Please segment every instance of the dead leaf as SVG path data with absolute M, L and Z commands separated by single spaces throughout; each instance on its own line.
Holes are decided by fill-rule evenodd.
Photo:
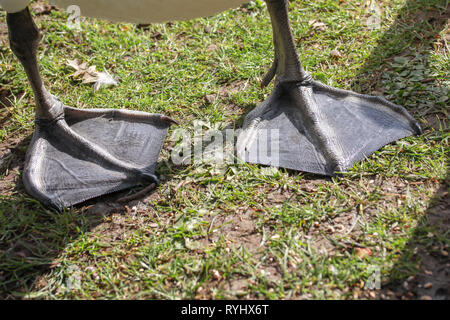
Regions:
M 372 256 L 372 252 L 371 249 L 367 248 L 356 248 L 355 251 L 356 255 L 361 258 L 364 258 L 368 256 Z
M 313 19 L 308 22 L 308 24 L 314 28 L 320 31 L 325 31 L 326 29 L 327 24 L 318 21 Z
M 100 72 L 96 70 L 96 66 L 88 66 L 87 62 L 82 62 L 78 59 L 73 60 L 67 60 L 67 65 L 76 71 L 72 74 L 73 79 L 81 80 L 83 84 L 93 83 L 93 87 L 94 91 L 98 91 L 102 87 L 107 87 L 113 85 L 115 86 L 119 83 L 107 72 Z
M 342 57 L 342 55 L 339 50 L 335 49 L 331 51 L 330 54 L 332 57 L 337 58 Z

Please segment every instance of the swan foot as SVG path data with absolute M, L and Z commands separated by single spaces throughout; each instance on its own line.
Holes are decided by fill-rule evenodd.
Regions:
M 58 210 L 83 202 L 89 199 L 135 186 L 141 183 L 158 183 L 155 171 L 159 154 L 171 123 L 169 118 L 158 114 L 112 109 L 77 109 L 68 107 L 58 102 L 61 113 L 51 120 L 36 120 L 36 128 L 26 156 L 23 178 L 26 191 L 45 204 Z
M 289 24 L 287 0 L 266 0 L 272 23 L 275 52 L 274 63 L 262 81 L 262 86 L 266 86 L 275 76 L 275 88 L 270 97 L 248 114 L 244 122 L 244 126 L 237 143 L 237 157 L 248 162 L 281 167 L 331 176 L 347 170 L 352 166 L 386 144 L 409 135 L 422 133 L 420 126 L 403 107 L 391 103 L 383 98 L 359 94 L 349 91 L 332 88 L 314 80 L 302 67 Z
M 247 115 L 237 143 L 238 157 L 245 161 L 331 176 L 339 172 L 345 172 L 357 162 L 362 160 L 383 146 L 400 138 L 421 133 L 420 126 L 403 107 L 393 104 L 381 97 L 369 96 L 330 87 L 316 81 L 310 80 L 296 83 L 278 83 L 273 92 L 267 99 Z

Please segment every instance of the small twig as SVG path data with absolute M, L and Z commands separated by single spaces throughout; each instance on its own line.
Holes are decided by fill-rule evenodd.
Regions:
M 218 213 L 216 216 L 214 216 L 210 224 L 208 231 L 208 236 L 211 231 L 214 223 L 216 219 L 219 215 Z
M 263 226 L 262 233 L 262 237 L 261 241 L 259 245 L 259 247 L 262 247 L 264 244 L 266 240 L 266 235 L 264 227 Z
M 355 227 L 359 219 L 360 218 L 356 215 L 358 214 L 354 214 L 354 215 L 351 227 L 350 228 L 346 233 L 343 234 L 346 235 L 347 235 L 351 233 Z
M 153 190 L 156 186 L 156 185 L 157 184 L 153 183 L 151 184 L 142 190 L 132 195 L 121 198 L 116 201 L 119 203 L 125 203 L 142 197 L 148 193 L 148 192 Z
M 363 248 L 367 247 L 357 242 L 348 240 L 340 241 L 336 239 L 333 237 L 329 236 L 322 232 L 320 234 L 323 236 L 333 244 L 336 246 L 346 249 L 355 248 L 355 247 L 359 248 Z

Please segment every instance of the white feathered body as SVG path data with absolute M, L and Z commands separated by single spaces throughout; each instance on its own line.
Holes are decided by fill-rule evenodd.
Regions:
M 172 21 L 173 20 L 186 20 L 194 18 L 212 15 L 231 8 L 237 7 L 244 3 L 249 2 L 249 0 L 128 0 L 49 0 L 49 2 L 60 8 L 65 9 L 72 5 L 79 6 L 81 15 L 91 17 L 104 19 L 116 22 L 147 23 Z M 13 13 L 25 9 L 30 0 L 0 0 L 0 5 L 8 12 Z

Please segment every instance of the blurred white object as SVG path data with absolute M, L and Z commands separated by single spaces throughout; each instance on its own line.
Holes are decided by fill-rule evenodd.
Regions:
M 251 1 L 247 0 L 135 0 L 131 1 L 117 0 L 49 0 L 50 3 L 64 9 L 74 5 L 79 7 L 82 16 L 87 16 L 97 18 L 101 18 L 116 22 L 146 23 L 157 22 L 164 22 L 172 20 L 186 20 L 199 17 L 208 16 L 240 5 Z M 12 13 L 24 10 L 30 1 L 28 0 L 0 0 L 0 4 L 7 12 Z

